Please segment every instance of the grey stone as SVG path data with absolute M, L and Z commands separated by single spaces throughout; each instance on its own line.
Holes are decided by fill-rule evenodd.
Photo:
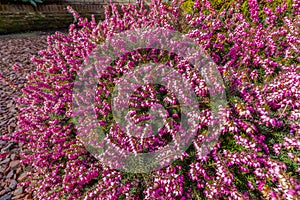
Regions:
M 0 173 L 4 173 L 7 167 L 2 165 L 0 165 Z
M 11 189 L 15 189 L 17 185 L 17 181 L 16 180 L 12 180 L 9 186 Z
M 13 154 L 10 156 L 11 160 L 15 160 L 16 156 L 16 154 Z
M 8 124 L 10 124 L 17 119 L 14 117 L 13 117 L 9 119 Z M 9 114 L 11 114 L 10 112 Z
M 2 126 L 8 122 L 6 121 L 2 121 L 1 123 L 0 121 L 0 126 Z
M 2 196 L 1 195 L 0 200 L 11 200 L 11 199 L 13 195 L 11 194 L 6 194 Z
M 9 162 L 10 160 L 10 158 L 7 158 L 1 162 L 0 163 L 0 164 L 4 164 Z
M 14 192 L 13 194 L 15 195 L 19 195 L 23 193 L 23 187 L 18 187 Z
M 5 187 L 5 191 L 6 193 L 11 191 L 11 188 L 7 187 Z
M 8 179 L 12 178 L 14 174 L 14 170 L 11 170 L 6 176 L 7 180 Z
M 4 148 L 1 150 L 6 151 L 8 150 L 15 144 L 11 143 L 9 144 Z
M 11 101 L 10 100 L 7 104 L 8 109 L 9 108 L 13 106 L 13 102 Z

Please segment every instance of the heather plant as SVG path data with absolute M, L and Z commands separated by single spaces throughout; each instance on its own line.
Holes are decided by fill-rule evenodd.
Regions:
M 22 155 L 24 164 L 32 165 L 34 170 L 29 178 L 23 184 L 28 186 L 28 191 L 33 191 L 36 199 L 295 199 L 299 198 L 300 148 L 299 127 L 300 107 L 299 45 L 300 4 L 298 0 L 293 1 L 289 12 L 286 12 L 287 4 L 283 2 L 276 7 L 276 12 L 266 5 L 254 0 L 246 1 L 250 11 L 245 14 L 242 0 L 231 4 L 220 12 L 216 11 L 209 1 L 196 0 L 190 12 L 183 12 L 180 4 L 174 2 L 169 6 L 155 0 L 148 8 L 142 3 L 138 9 L 135 5 L 119 6 L 112 4 L 105 10 L 106 19 L 98 23 L 81 18 L 76 12 L 72 11 L 75 17 L 79 19 L 80 30 L 71 25 L 68 34 L 56 33 L 48 38 L 48 49 L 40 52 L 41 58 L 33 58 L 32 61 L 37 63 L 37 71 L 28 75 L 28 81 L 18 102 L 20 113 L 18 119 L 19 130 L 13 135 L 15 141 L 24 143 Z M 106 134 L 110 135 L 112 143 L 130 151 L 155 151 L 157 146 L 167 144 L 170 139 L 165 129 L 157 137 L 143 142 L 129 138 L 117 129 L 111 116 L 110 98 L 117 79 L 116 73 L 131 69 L 143 62 L 153 62 L 171 65 L 191 82 L 198 98 L 201 111 L 198 134 L 186 152 L 169 166 L 149 173 L 125 173 L 109 167 L 97 160 L 77 137 L 77 132 L 72 115 L 72 90 L 77 73 L 91 52 L 100 44 L 117 33 L 138 28 L 156 27 L 156 26 L 178 31 L 192 39 L 210 55 L 222 76 L 228 104 L 226 108 L 226 121 L 221 130 L 221 136 L 211 152 L 205 156 L 201 156 L 201 147 L 206 137 L 206 130 L 211 118 L 210 98 L 204 79 L 193 71 L 193 67 L 183 58 L 165 51 L 146 49 L 131 52 L 115 60 L 109 67 L 103 66 L 106 75 L 102 78 L 96 91 L 98 104 L 97 109 L 98 118 Z M 131 104 L 133 117 L 138 121 L 143 115 L 142 105 L 147 108 L 154 97 L 158 97 L 163 105 L 169 108 L 170 116 L 176 121 L 180 112 L 180 106 L 173 95 L 165 88 L 152 85 L 147 85 L 134 94 Z

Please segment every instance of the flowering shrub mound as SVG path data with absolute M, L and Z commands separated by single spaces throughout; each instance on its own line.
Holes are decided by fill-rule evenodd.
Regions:
M 118 7 L 113 4 L 105 9 L 106 19 L 98 24 L 94 20 L 90 22 L 81 18 L 74 12 L 74 16 L 79 18 L 78 29 L 71 24 L 68 35 L 57 33 L 48 38 L 48 49 L 40 52 L 42 59 L 32 58 L 38 65 L 37 71 L 28 76 L 28 82 L 23 91 L 23 96 L 18 99 L 20 114 L 18 118 L 19 129 L 14 136 L 15 141 L 24 142 L 23 163 L 34 166 L 34 172 L 23 185 L 28 185 L 28 191 L 33 191 L 36 199 L 200 199 L 297 199 L 300 195 L 299 175 L 300 171 L 300 127 L 299 123 L 300 113 L 300 59 L 299 55 L 300 39 L 300 1 L 294 0 L 289 11 L 285 2 L 281 3 L 273 10 L 265 5 L 261 6 L 256 0 L 248 0 L 249 13 L 242 13 L 244 1 L 239 1 L 225 8 L 220 12 L 212 7 L 209 1 L 196 0 L 193 5 L 193 11 L 185 12 L 175 2 L 171 6 L 155 1 L 148 8 L 142 4 L 139 8 L 133 5 Z M 216 63 L 224 81 L 228 105 L 225 125 L 222 129 L 222 134 L 213 150 L 204 159 L 198 155 L 205 133 L 205 129 L 210 119 L 207 89 L 201 77 L 189 75 L 188 70 L 190 66 L 184 59 L 173 56 L 166 52 L 158 51 L 152 60 L 158 63 L 174 63 L 174 68 L 180 70 L 195 85 L 194 89 L 198 95 L 202 113 L 199 120 L 199 134 L 185 154 L 169 166 L 148 174 L 133 174 L 121 172 L 105 166 L 92 156 L 77 138 L 72 116 L 72 89 L 76 74 L 87 57 L 97 45 L 116 33 L 137 28 L 156 26 L 164 27 L 171 30 L 176 30 L 188 36 L 205 49 Z M 99 120 L 112 124 L 109 96 L 113 87 L 113 79 L 106 78 L 102 82 L 102 92 L 97 93 Z M 154 145 L 161 145 L 169 141 L 167 137 L 141 144 L 139 140 L 128 140 L 123 138 L 122 134 L 111 134 L 114 141 L 125 149 L 140 151 L 144 148 L 153 151 Z M 131 53 L 112 64 L 110 70 L 121 69 L 128 70 L 144 61 L 150 50 Z M 132 101 L 133 108 L 140 108 L 138 103 L 151 99 L 151 95 L 157 92 L 154 86 L 146 86 L 138 93 L 144 98 L 136 97 L 138 101 Z M 165 102 L 167 106 L 178 105 L 176 98 L 165 93 L 164 88 L 160 88 L 161 102 Z M 170 110 L 170 117 L 177 118 L 178 111 Z M 115 130 L 106 128 L 108 134 Z M 137 113 L 136 120 L 140 117 L 142 113 Z

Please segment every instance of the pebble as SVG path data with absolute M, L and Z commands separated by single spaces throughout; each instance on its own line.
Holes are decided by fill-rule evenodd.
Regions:
M 4 148 L 1 150 L 5 151 L 9 150 L 14 144 L 15 143 L 11 143 L 9 144 Z
M 20 174 L 22 171 L 22 167 L 20 167 L 16 170 L 16 174 Z
M 7 106 L 8 108 L 12 107 L 13 103 L 14 102 L 10 101 L 7 103 Z
M 15 189 L 17 185 L 17 181 L 16 180 L 12 180 L 9 186 L 9 188 L 14 189 Z
M 7 121 L 2 121 L 1 123 L 0 121 L 0 126 L 4 126 L 2 125 L 6 124 Z
M 0 168 L 0 172 L 3 173 L 5 172 L 6 168 L 4 165 L 1 165 Z
M 25 200 L 28 200 L 32 198 L 31 194 L 28 194 L 25 196 Z
M 23 173 L 19 176 L 17 180 L 21 182 L 22 181 L 27 177 L 27 172 L 25 172 Z
M 20 161 L 21 160 L 13 160 L 15 161 L 11 161 L 9 166 L 12 168 L 14 168 L 19 165 Z
M 9 162 L 10 160 L 10 158 L 7 158 L 1 162 L 0 163 L 0 164 L 4 164 Z
M 6 176 L 7 179 L 9 179 L 13 177 L 14 175 L 14 170 L 11 170 Z
M 12 193 L 15 195 L 19 195 L 23 193 L 23 187 L 19 187 Z
M 5 187 L 5 191 L 6 193 L 11 191 L 11 188 L 7 187 Z
M 9 125 L 8 128 L 8 133 L 12 133 L 13 131 L 12 127 Z
M 16 154 L 12 153 L 14 154 L 11 154 L 10 158 L 12 159 L 10 160 L 15 160 L 16 156 Z
M 13 107 L 11 107 L 10 110 L 11 113 L 16 113 L 17 112 L 15 108 Z
M 8 124 L 12 125 L 10 124 L 13 123 L 11 122 L 16 121 L 15 117 L 11 117 L 9 121 L 8 120 Z
M 24 199 L 25 194 L 19 194 L 19 195 L 12 197 L 12 200 Z
M 9 125 L 13 128 L 15 128 L 17 126 L 16 123 L 12 123 Z
M 12 198 L 12 194 L 6 194 L 2 196 L 1 195 L 0 200 L 11 200 Z

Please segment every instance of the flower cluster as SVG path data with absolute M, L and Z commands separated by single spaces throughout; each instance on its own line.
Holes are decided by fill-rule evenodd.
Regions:
M 187 199 L 195 198 L 212 199 L 224 198 L 229 199 L 297 199 L 300 195 L 299 190 L 300 156 L 300 110 L 300 59 L 299 55 L 300 39 L 300 29 L 299 0 L 294 0 L 290 12 L 286 12 L 287 6 L 284 2 L 274 11 L 255 0 L 247 0 L 250 11 L 250 21 L 242 12 L 242 0 L 218 13 L 208 1 L 195 0 L 192 14 L 183 13 L 179 4 L 166 5 L 155 0 L 150 7 L 142 4 L 138 7 L 133 5 L 119 6 L 112 4 L 105 10 L 106 20 L 96 23 L 94 17 L 90 23 L 73 11 L 74 16 L 79 18 L 80 30 L 71 24 L 68 35 L 57 33 L 48 37 L 48 49 L 40 52 L 41 58 L 31 59 L 38 64 L 37 71 L 27 76 L 28 82 L 23 90 L 23 96 L 18 99 L 20 114 L 18 118 L 19 129 L 14 136 L 14 141 L 24 142 L 23 163 L 34 166 L 34 172 L 24 184 L 29 186 L 28 190 L 33 191 L 36 199 Z M 117 171 L 106 166 L 91 155 L 77 137 L 77 131 L 72 119 L 72 91 L 74 80 L 84 61 L 99 43 L 121 31 L 158 26 L 179 31 L 192 39 L 208 53 L 217 65 L 224 81 L 228 104 L 225 123 L 219 140 L 211 152 L 204 157 L 199 156 L 201 145 L 205 139 L 207 126 L 211 123 L 211 118 L 209 93 L 203 78 L 195 73 L 192 66 L 183 58 L 164 51 L 138 50 L 123 56 L 106 68 L 107 72 L 100 81 L 96 92 L 97 112 L 99 121 L 110 138 L 111 144 L 133 152 L 154 151 L 167 144 L 174 135 L 170 129 L 162 129 L 157 136 L 144 140 L 138 137 L 129 137 L 121 132 L 111 117 L 110 98 L 113 87 L 120 75 L 141 63 L 151 61 L 170 65 L 189 80 L 198 98 L 201 111 L 198 134 L 189 149 L 168 167 L 148 174 L 133 174 Z M 132 96 L 130 116 L 137 124 L 147 119 L 145 111 L 157 101 L 166 107 L 168 117 L 177 123 L 180 117 L 180 107 L 174 95 L 170 94 L 166 88 L 148 85 L 141 88 Z

